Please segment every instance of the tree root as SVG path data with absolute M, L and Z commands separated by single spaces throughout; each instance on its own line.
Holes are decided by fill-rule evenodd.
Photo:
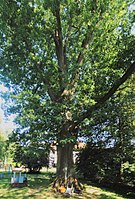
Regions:
M 69 197 L 71 197 L 69 196 L 73 193 L 80 194 L 82 194 L 83 189 L 83 185 L 74 177 L 68 177 L 67 179 L 57 178 L 56 178 L 52 184 L 53 191 L 56 192 L 62 193 L 64 196 Z

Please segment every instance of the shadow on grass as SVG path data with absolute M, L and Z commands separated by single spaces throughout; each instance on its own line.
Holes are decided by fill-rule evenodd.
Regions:
M 113 196 L 108 196 L 105 194 L 101 194 L 98 199 L 116 199 L 116 195 L 115 197 Z
M 40 198 L 40 195 L 45 198 L 47 198 L 46 196 L 44 197 L 44 195 L 47 195 L 46 193 L 48 193 L 48 187 L 50 186 L 51 180 L 51 176 L 55 175 L 54 174 L 45 172 L 46 173 L 36 174 L 29 174 L 27 175 L 28 181 L 28 186 L 22 187 L 24 186 L 15 187 L 11 187 L 11 183 L 10 185 L 11 180 L 11 176 L 5 177 L 7 178 L 0 179 L 0 198 L 5 199 L 26 199 L 30 198 L 32 199 L 36 199 Z
M 8 178 L 2 178 L 4 179 L 0 179 L 0 189 L 5 189 L 9 187 L 10 179 Z
M 112 185 L 108 185 L 108 186 L 106 185 L 95 183 L 87 181 L 87 182 L 84 183 L 91 186 L 93 186 L 103 189 L 101 190 L 112 192 L 116 194 L 121 195 L 121 197 L 125 198 L 126 199 L 135 199 L 135 191 L 133 187 L 129 186 L 125 186 L 120 184 Z M 101 194 L 100 197 L 97 198 L 102 199 L 116 199 L 116 197 L 111 196 L 107 196 L 107 194 Z
M 34 178 L 28 181 L 28 185 L 29 187 L 34 189 L 37 188 L 37 189 L 40 188 L 48 188 L 49 184 L 51 183 L 50 179 L 45 179 L 38 177 L 39 178 Z
M 110 196 L 105 195 L 107 194 L 102 194 L 97 198 L 100 199 L 116 199 L 116 197 Z M 135 199 L 135 197 L 133 196 L 128 196 L 130 197 L 127 196 L 123 198 L 127 199 L 130 198 L 131 199 Z
M 0 189 L 3 191 L 0 191 L 0 198 L 5 199 L 38 199 L 45 198 L 43 199 L 51 198 L 50 195 L 52 196 L 52 199 L 55 199 L 66 198 L 61 195 L 62 194 L 55 193 L 51 193 L 50 188 L 50 184 L 53 180 L 55 178 L 55 174 L 50 172 L 43 172 L 40 174 L 29 174 L 27 175 L 28 181 L 28 186 L 26 187 L 16 188 L 18 187 L 12 188 L 10 185 L 10 176 L 7 177 L 0 180 Z M 122 190 L 125 188 L 121 187 L 122 188 L 118 187 L 116 191 L 115 187 L 109 188 L 107 188 L 98 184 L 93 183 L 84 181 L 81 182 L 87 185 L 85 186 L 90 185 L 90 191 L 84 190 L 84 193 L 81 195 L 74 195 L 70 198 L 73 199 L 116 199 L 117 197 L 110 193 L 109 194 L 106 192 L 110 191 L 114 193 L 120 194 L 124 199 L 131 199 L 135 198 L 135 197 L 132 192 L 133 191 L 127 190 Z M 94 186 L 102 189 L 103 192 L 101 193 L 97 191 L 93 191 L 94 187 Z M 105 190 L 105 194 L 104 192 Z

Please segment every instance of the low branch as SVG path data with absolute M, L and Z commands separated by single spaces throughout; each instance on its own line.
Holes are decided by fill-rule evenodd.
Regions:
M 90 117 L 94 111 L 98 109 L 109 99 L 110 99 L 120 86 L 135 72 L 135 62 L 133 62 L 129 68 L 127 70 L 123 76 L 116 82 L 114 84 L 107 93 L 98 100 L 96 104 L 87 109 L 86 112 L 85 112 L 80 115 L 79 116 L 77 120 L 74 124 L 74 127 L 73 128 L 79 124 L 85 119 Z

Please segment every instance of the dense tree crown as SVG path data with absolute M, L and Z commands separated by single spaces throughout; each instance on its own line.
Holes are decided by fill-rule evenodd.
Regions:
M 135 54 L 134 48 L 135 40 L 134 35 L 130 35 L 133 22 L 133 10 L 129 9 L 133 1 L 123 0 L 117 0 L 113 1 L 109 0 L 80 0 L 61 0 L 63 1 L 55 0 L 48 1 L 36 0 L 4 0 L 0 6 L 1 10 L 1 78 L 6 77 L 7 82 L 10 80 L 15 89 L 15 93 L 16 105 L 12 111 L 20 113 L 17 122 L 24 128 L 29 126 L 30 132 L 35 132 L 44 136 L 44 139 L 56 139 L 60 144 L 64 144 L 68 142 L 75 142 L 78 136 L 78 128 L 81 122 L 91 117 L 93 112 L 97 110 L 115 93 L 115 99 L 121 91 L 117 89 L 121 86 L 121 89 L 131 84 L 133 77 L 131 75 L 135 69 L 135 64 L 134 60 Z

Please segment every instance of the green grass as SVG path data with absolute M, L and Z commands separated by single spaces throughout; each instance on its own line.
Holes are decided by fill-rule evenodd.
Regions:
M 50 185 L 52 177 L 55 174 L 50 171 L 48 172 L 43 172 L 40 174 L 29 174 L 27 175 L 28 179 L 28 186 L 26 187 L 20 187 L 12 188 L 10 185 L 10 176 L 7 174 L 4 175 L 6 176 L 2 179 L 0 179 L 0 199 L 61 199 L 65 197 L 58 193 L 57 194 L 53 192 Z M 82 195 L 74 195 L 71 197 L 69 198 L 74 199 L 124 199 L 128 198 L 121 195 L 119 195 L 113 192 L 108 191 L 98 187 L 86 184 L 84 185 L 85 189 Z

